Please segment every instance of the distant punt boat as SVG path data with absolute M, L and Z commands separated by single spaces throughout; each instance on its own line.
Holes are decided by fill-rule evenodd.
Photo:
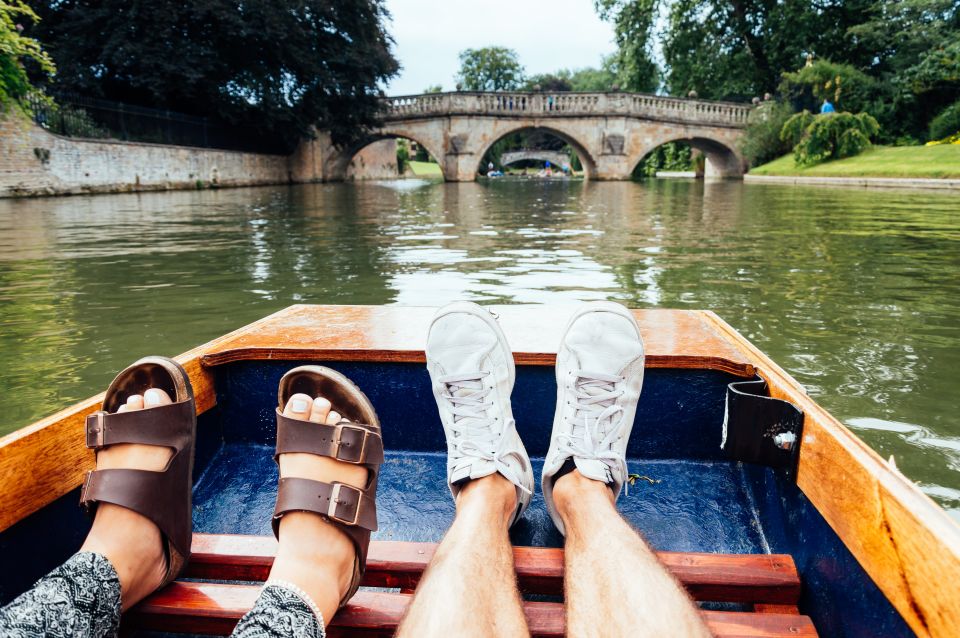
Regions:
M 712 312 L 682 310 L 636 310 L 647 351 L 645 381 L 628 454 L 634 484 L 618 504 L 700 605 L 716 636 L 814 636 L 835 637 L 960 636 L 960 528 L 939 507 L 809 397 L 796 381 Z M 329 624 L 335 635 L 391 636 L 454 512 L 445 481 L 445 444 L 424 363 L 424 342 L 433 308 L 295 305 L 179 356 L 195 388 L 199 417 L 195 479 L 193 559 L 183 577 L 125 614 L 124 629 L 225 636 L 253 603 L 276 550 L 269 523 L 276 491 L 276 470 L 272 457 L 277 381 L 288 368 L 306 362 L 321 362 L 348 375 L 370 396 L 380 416 L 387 456 L 380 478 L 380 530 L 375 535 L 364 580 L 366 587 Z M 77 506 L 79 486 L 95 461 L 83 438 L 85 416 L 99 407 L 101 397 L 94 397 L 0 439 L 0 603 L 9 601 L 78 548 L 90 524 Z M 518 427 L 534 459 L 535 473 L 548 445 L 555 399 L 554 359 L 566 313 L 549 306 L 495 307 L 518 364 L 513 403 Z M 517 570 L 532 633 L 537 636 L 563 636 L 561 536 L 554 530 L 539 495 L 513 533 Z

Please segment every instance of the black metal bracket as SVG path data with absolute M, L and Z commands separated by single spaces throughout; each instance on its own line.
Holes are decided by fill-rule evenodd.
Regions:
M 786 469 L 789 476 L 793 476 L 796 470 L 802 433 L 803 411 L 790 402 L 770 397 L 766 380 L 757 380 L 735 382 L 728 385 L 721 447 L 728 457 L 745 462 Z

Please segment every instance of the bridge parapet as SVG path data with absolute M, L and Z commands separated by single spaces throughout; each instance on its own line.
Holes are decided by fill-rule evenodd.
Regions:
M 745 127 L 752 106 L 747 104 L 666 97 L 649 94 L 619 92 L 597 93 L 559 92 L 555 93 L 535 92 L 451 92 L 385 98 L 385 120 L 398 120 L 457 115 L 552 117 L 558 118 L 592 116 L 623 116 L 682 123 L 715 125 L 739 128 Z

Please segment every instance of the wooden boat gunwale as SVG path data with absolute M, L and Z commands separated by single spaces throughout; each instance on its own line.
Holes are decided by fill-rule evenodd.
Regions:
M 745 377 L 757 374 L 767 381 L 772 396 L 793 402 L 804 411 L 805 419 L 796 483 L 908 624 L 920 636 L 960 635 L 960 594 L 943 583 L 960 583 L 960 528 L 935 503 L 808 396 L 800 384 L 714 313 L 707 311 L 667 310 L 640 310 L 636 313 L 648 345 L 648 367 L 713 369 Z M 288 308 L 177 356 L 192 378 L 201 414 L 215 406 L 214 367 L 238 360 L 327 360 L 423 362 L 422 340 L 426 317 L 433 309 L 401 307 L 297 305 Z M 84 416 L 100 407 L 99 394 L 0 439 L 0 532 L 77 487 L 93 464 L 93 454 L 85 448 L 82 434 Z M 520 365 L 552 365 L 555 354 L 549 343 L 552 317 L 543 307 L 498 307 Z M 666 339 L 660 330 L 673 330 Z

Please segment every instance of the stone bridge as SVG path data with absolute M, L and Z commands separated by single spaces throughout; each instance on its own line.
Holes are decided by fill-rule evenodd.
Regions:
M 636 165 L 653 149 L 672 141 L 682 141 L 706 155 L 706 176 L 735 177 L 742 176 L 745 163 L 738 147 L 752 106 L 744 104 L 685 99 L 633 93 L 456 92 L 385 98 L 382 126 L 372 131 L 355 146 L 337 149 L 321 130 L 316 139 L 301 146 L 295 163 L 294 179 L 333 181 L 344 180 L 352 157 L 365 146 L 382 139 L 405 138 L 418 142 L 437 160 L 447 181 L 471 181 L 476 178 L 481 160 L 492 144 L 509 134 L 528 129 L 552 133 L 570 145 L 577 153 L 588 179 L 611 180 L 629 179 Z
M 557 151 L 534 149 L 520 149 L 502 153 L 500 157 L 500 164 L 506 166 L 521 161 L 531 161 L 550 162 L 555 168 L 560 168 L 565 164 L 570 164 L 569 156 L 565 153 Z

